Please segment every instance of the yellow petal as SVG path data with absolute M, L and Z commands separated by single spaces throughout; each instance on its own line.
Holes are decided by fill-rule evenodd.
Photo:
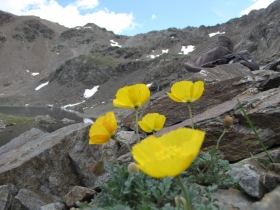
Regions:
M 101 123 L 96 121 L 91 127 L 89 131 L 90 141 L 89 139 L 89 144 L 102 144 L 108 142 L 110 139 L 110 134 L 106 129 Z
M 158 131 L 162 129 L 165 123 L 166 119 L 167 118 L 163 115 L 158 114 L 158 116 L 156 118 L 154 125 L 156 131 Z
M 145 173 L 150 176 L 156 178 L 162 178 L 168 176 L 176 176 L 183 172 L 185 169 L 189 167 L 194 159 L 194 156 L 190 155 L 186 156 L 175 159 L 171 159 L 162 161 L 154 161 L 148 162 L 144 165 L 136 164 L 136 168 L 137 167 Z
M 117 128 L 117 122 L 115 116 L 113 112 L 110 112 L 106 113 L 106 114 L 102 121 L 103 126 L 104 126 L 110 135 L 112 135 L 116 132 Z
M 89 144 L 102 144 L 107 143 L 110 139 L 108 135 L 103 135 L 99 134 L 101 135 L 92 135 L 94 136 L 90 137 L 89 142 Z
M 145 173 L 153 177 L 159 178 L 167 176 L 175 176 L 179 174 L 188 168 L 192 162 L 197 156 L 205 136 L 205 132 L 188 128 L 181 128 L 174 131 L 172 131 L 158 138 L 154 137 L 149 137 L 145 139 L 141 142 L 133 146 L 132 150 L 132 154 L 134 158 L 137 162 L 137 167 Z
M 164 115 L 160 115 L 159 113 L 148 113 L 150 114 L 146 114 L 142 119 L 143 120 L 138 122 L 138 123 L 142 130 L 143 130 L 148 133 L 150 133 L 154 131 L 158 131 L 158 130 L 162 129 L 163 126 L 165 122 L 166 118 Z
M 191 88 L 193 85 L 194 84 L 190 81 L 182 81 L 174 83 L 172 87 L 171 88 L 171 92 L 178 98 L 182 100 L 180 101 L 185 101 L 187 99 L 191 97 Z
M 128 96 L 134 106 L 135 107 L 139 107 L 146 103 L 148 100 L 150 96 L 150 92 L 148 87 L 144 84 L 136 84 L 132 86 L 128 89 Z
M 163 147 L 160 141 L 154 136 L 150 136 L 148 137 L 132 147 L 132 154 L 134 158 L 139 164 L 150 161 L 151 159 L 155 159 L 155 151 L 156 151 L 163 148 Z
M 89 144 L 102 144 L 108 142 L 113 134 L 116 132 L 117 128 L 117 122 L 115 116 L 113 112 L 109 112 L 104 116 L 100 116 L 94 123 L 91 127 L 89 131 L 89 135 L 90 139 L 89 140 Z
M 194 83 L 193 96 L 191 96 L 197 100 L 201 97 L 204 91 L 204 82 L 200 81 L 198 81 Z
M 171 93 L 167 92 L 168 95 L 173 101 L 178 102 L 185 102 L 183 101 L 182 100 L 178 98 L 174 95 Z
M 142 130 L 148 133 L 149 133 L 153 132 L 152 128 L 147 125 L 146 122 L 142 121 L 138 121 L 138 124 Z
M 128 108 L 134 108 L 134 107 L 131 101 L 128 96 L 129 85 L 125 87 L 121 88 L 117 91 L 116 95 L 116 99 L 113 100 L 113 103 L 115 107 Z
M 145 115 L 142 119 L 142 121 L 144 121 L 149 128 L 153 131 L 154 130 L 154 126 L 156 118 L 156 116 L 159 114 L 157 113 L 149 113 Z
M 200 98 L 203 93 L 204 89 L 204 83 L 201 81 L 196 82 L 194 83 L 190 81 L 181 81 L 173 84 L 171 88 L 171 93 L 167 93 L 171 99 L 177 102 L 191 102 L 195 101 Z

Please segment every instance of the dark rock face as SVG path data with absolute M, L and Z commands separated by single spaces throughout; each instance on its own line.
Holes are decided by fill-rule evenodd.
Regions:
M 112 75 L 114 66 L 116 65 L 114 61 L 108 58 L 99 58 L 83 55 L 82 55 L 74 59 L 66 62 L 66 63 L 50 75 L 50 81 L 57 79 L 58 83 L 61 85 L 75 86 L 78 82 L 82 83 L 87 86 L 92 86 L 101 84 L 107 81 L 110 75 Z
M 246 84 L 241 84 L 233 88 L 233 83 L 240 81 L 244 77 L 250 77 L 251 73 L 248 69 L 240 64 L 232 64 L 230 65 L 222 65 L 211 69 L 209 68 L 205 68 L 204 72 L 193 74 L 187 79 L 194 81 L 200 80 L 205 81 L 206 85 L 205 90 L 201 99 L 193 103 L 192 108 L 193 115 L 197 115 L 216 105 L 220 104 L 231 99 L 246 90 L 247 88 Z M 157 112 L 163 114 L 167 117 L 166 126 L 174 125 L 183 121 L 188 117 L 187 109 L 186 104 L 182 103 L 178 103 L 173 101 L 169 98 L 165 92 L 170 92 L 170 86 L 162 93 L 162 97 L 157 100 L 146 107 L 140 110 L 140 116 L 143 116 L 148 113 Z M 126 125 L 130 125 L 134 120 L 134 114 L 131 115 L 123 119 L 123 123 Z
M 0 12 L 0 26 L 5 25 L 3 24 L 8 23 L 14 20 L 13 14 L 12 16 L 11 14 L 1 11 Z
M 39 35 L 41 34 L 44 38 L 48 39 L 52 39 L 53 38 L 55 33 L 54 30 L 51 29 L 37 20 L 27 20 L 29 21 L 25 21 L 21 27 L 16 27 L 15 30 L 17 33 L 12 36 L 15 39 L 21 41 L 26 40 L 29 42 L 34 42 Z
M 64 196 L 71 188 L 71 186 L 82 185 L 81 181 L 77 175 L 75 168 L 71 166 L 68 153 L 65 153 L 65 149 L 74 148 L 77 142 L 85 137 L 86 127 L 84 124 L 76 124 L 69 127 L 68 126 L 61 130 L 48 135 L 49 134 L 42 134 L 32 132 L 28 134 L 30 138 L 26 138 L 26 141 L 12 141 L 8 144 L 2 147 L 1 148 L 1 163 L 0 170 L 1 172 L 0 183 L 14 183 L 19 188 L 24 189 L 28 189 L 36 191 L 41 190 L 43 193 Z M 69 143 L 70 136 L 75 134 L 77 136 L 72 145 L 63 145 L 64 143 L 68 144 Z M 60 182 L 64 183 L 61 189 Z M 48 158 L 52 156 L 53 160 Z
M 253 124 L 256 128 L 261 138 L 266 146 L 270 147 L 274 145 L 279 145 L 279 112 L 278 106 L 279 100 L 279 88 L 273 88 L 269 90 L 260 92 L 257 88 L 247 88 L 254 85 L 253 79 L 258 79 L 262 72 L 260 70 L 255 76 L 240 85 L 240 82 L 235 82 L 228 80 L 224 82 L 230 86 L 224 85 L 223 94 L 229 96 L 231 99 L 225 97 L 219 96 L 220 102 L 219 100 L 215 106 L 215 100 L 211 100 L 211 97 L 207 91 L 212 88 L 206 85 L 205 90 L 206 101 L 203 101 L 203 97 L 192 104 L 194 116 L 194 121 L 197 128 L 207 131 L 206 138 L 203 145 L 204 149 L 207 150 L 215 146 L 217 140 L 221 134 L 223 129 L 223 117 L 230 115 L 234 117 L 234 125 L 228 131 L 220 145 L 220 150 L 224 153 L 226 158 L 230 161 L 236 161 L 250 156 L 250 152 L 253 154 L 259 153 L 261 149 L 260 145 L 248 124 L 240 111 L 237 101 L 239 99 L 247 111 L 247 113 Z M 171 100 L 165 96 L 152 105 L 147 107 L 145 110 L 153 112 L 159 112 L 164 109 L 167 116 L 167 121 L 171 121 L 173 120 L 174 125 L 167 127 L 157 133 L 157 135 L 161 135 L 166 132 L 181 127 L 188 127 L 191 125 L 189 120 L 185 120 L 179 123 L 175 120 L 186 117 L 188 119 L 188 116 L 186 107 L 174 102 L 167 102 Z M 230 90 L 234 90 L 232 89 L 241 91 L 230 97 Z M 134 120 L 128 117 L 124 119 L 124 123 L 128 123 L 129 119 Z M 199 107 L 200 112 L 196 113 L 196 107 Z M 211 107 L 210 101 L 213 102 Z M 167 126 L 171 124 L 167 122 Z M 215 85 L 221 84 L 220 82 Z M 213 94 L 213 91 L 209 93 Z
M 279 17 L 280 1 L 275 1 L 269 6 L 264 10 L 259 11 L 261 12 L 256 11 L 252 11 L 249 15 L 257 17 L 255 18 L 265 17 L 262 22 L 255 26 L 252 31 L 245 35 L 239 43 L 235 46 L 236 50 L 240 50 L 246 48 L 262 65 L 269 63 L 272 59 L 274 60 L 279 58 L 279 38 L 280 26 Z M 272 52 L 268 54 L 267 52 Z
M 0 87 L 5 96 L 1 96 L 1 105 L 20 105 L 28 97 L 33 106 L 39 106 L 47 102 L 61 107 L 66 104 L 74 104 L 83 100 L 81 95 L 83 90 L 91 88 L 95 85 L 106 85 L 110 82 L 110 89 L 115 93 L 120 85 L 119 77 L 123 77 L 123 86 L 132 83 L 152 83 L 155 90 L 166 88 L 172 81 L 190 77 L 189 73 L 184 68 L 183 63 L 204 51 L 209 45 L 215 41 L 216 37 L 210 37 L 209 33 L 221 32 L 232 41 L 234 46 L 233 51 L 239 51 L 248 50 L 260 64 L 264 65 L 279 59 L 279 12 L 280 8 L 278 0 L 265 9 L 253 11 L 248 15 L 233 19 L 225 23 L 214 26 L 187 27 L 183 29 L 170 28 L 162 31 L 154 31 L 144 34 L 139 34 L 132 37 L 116 35 L 114 33 L 90 23 L 84 26 L 69 29 L 54 23 L 34 17 L 19 17 L 1 11 L 1 24 L 5 24 L 0 34 L 1 40 L 0 67 L 2 71 L 1 83 L 12 85 Z M 88 106 L 113 99 L 114 95 L 103 92 L 100 97 L 96 95 L 89 103 L 86 99 L 83 105 Z M 54 81 L 56 78 L 58 83 L 52 83 L 44 93 L 34 94 L 34 89 L 44 81 Z M 40 71 L 38 76 L 32 77 L 23 71 L 16 75 L 12 73 L 15 69 L 24 69 L 32 71 Z M 182 47 L 190 45 L 196 46 L 194 51 L 186 55 L 183 54 Z M 24 90 L 25 98 L 19 93 Z M 67 91 L 78 97 L 70 96 Z M 168 50 L 167 54 L 162 52 Z
M 270 193 L 265 196 L 260 202 L 257 202 L 254 204 L 252 209 L 255 210 L 276 210 L 278 209 L 280 204 L 279 201 L 280 191 L 280 187 L 278 187 Z

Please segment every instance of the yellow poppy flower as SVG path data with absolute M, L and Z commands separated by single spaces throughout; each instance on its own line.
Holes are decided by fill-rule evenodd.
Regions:
M 171 93 L 167 92 L 168 96 L 173 100 L 177 102 L 189 103 L 197 100 L 202 96 L 204 89 L 204 82 L 200 81 L 198 81 L 194 83 L 190 81 L 181 81 L 173 84 L 171 88 Z
M 199 152 L 205 136 L 205 132 L 188 128 L 180 128 L 170 132 L 157 138 L 154 136 L 150 136 L 139 143 L 133 146 L 132 150 L 132 154 L 136 162 L 136 166 L 145 173 L 150 176 L 156 178 L 161 178 L 167 176 L 176 176 L 188 168 L 197 156 Z
M 113 112 L 107 112 L 105 116 L 102 116 L 97 119 L 91 127 L 89 131 L 89 137 L 90 135 L 89 144 L 102 144 L 108 142 L 110 139 L 115 133 L 117 129 L 117 122 L 115 116 Z
M 158 131 L 162 129 L 166 120 L 166 117 L 157 113 L 149 113 L 143 117 L 141 121 L 138 121 L 138 125 L 142 128 L 141 129 L 148 133 L 154 132 Z
M 124 87 L 119 89 L 116 94 L 116 99 L 113 100 L 113 103 L 115 107 L 128 108 L 138 108 L 140 107 L 147 102 L 150 96 L 150 91 L 148 87 L 144 84 L 134 84 L 136 85 L 128 86 Z

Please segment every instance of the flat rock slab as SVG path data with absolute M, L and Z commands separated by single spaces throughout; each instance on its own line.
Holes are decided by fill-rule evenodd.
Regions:
M 29 132 L 23 134 L 18 138 L 13 140 L 6 145 L 0 148 L 0 185 L 11 183 L 20 189 L 27 189 L 35 191 L 33 192 L 42 191 L 43 193 L 56 195 L 62 197 L 75 185 L 84 185 L 81 181 L 78 173 L 69 156 L 69 154 L 79 142 L 83 142 L 83 144 L 87 146 L 89 152 L 84 152 L 87 157 L 81 156 L 85 165 L 89 161 L 93 162 L 93 155 L 92 155 L 97 148 L 88 146 L 88 125 L 83 123 L 79 123 L 64 127 L 50 134 L 45 134 L 33 129 Z

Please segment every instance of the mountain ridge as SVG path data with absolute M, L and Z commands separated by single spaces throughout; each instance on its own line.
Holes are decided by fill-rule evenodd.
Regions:
M 210 36 L 209 34 L 218 32 L 230 38 L 235 45 L 234 51 L 248 50 L 262 66 L 279 58 L 279 28 L 280 1 L 276 0 L 265 9 L 251 11 L 248 15 L 232 19 L 225 23 L 212 26 L 188 27 L 182 29 L 172 28 L 131 36 L 117 35 L 90 22 L 83 27 L 67 28 L 56 23 L 33 16 L 18 16 L 0 11 L 0 67 L 1 71 L 0 82 L 0 105 L 23 106 L 27 104 L 31 106 L 45 106 L 50 103 L 58 107 L 83 102 L 83 104 L 72 108 L 80 110 L 85 107 L 112 100 L 118 88 L 135 83 L 153 83 L 151 89 L 162 89 L 166 87 L 172 82 L 184 77 L 188 78 L 190 73 L 184 69 L 183 63 L 206 48 L 215 41 L 217 36 Z M 83 96 L 85 89 L 90 89 L 99 84 L 99 90 L 92 98 L 86 99 Z M 182 50 L 188 46 L 195 46 L 194 50 L 186 55 Z M 47 86 L 35 92 L 36 87 L 45 82 L 50 82 Z

